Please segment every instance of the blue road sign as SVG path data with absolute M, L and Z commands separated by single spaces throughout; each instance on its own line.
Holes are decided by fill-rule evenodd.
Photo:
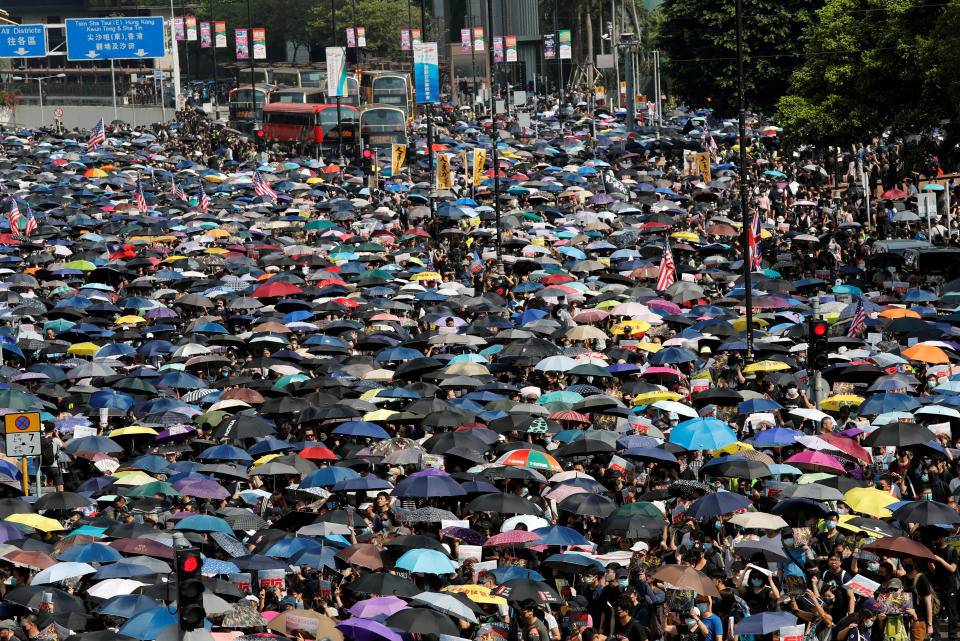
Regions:
M 14 58 L 43 57 L 47 55 L 46 34 L 44 24 L 34 25 L 0 25 L 0 58 Z
M 159 16 L 150 17 L 66 19 L 67 58 L 71 61 L 92 60 L 157 58 L 165 56 L 165 47 L 163 18 Z

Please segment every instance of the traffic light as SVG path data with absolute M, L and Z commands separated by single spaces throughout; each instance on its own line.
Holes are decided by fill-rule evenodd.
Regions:
M 362 168 L 363 172 L 367 175 L 373 175 L 374 171 L 374 162 L 373 153 L 371 149 L 364 149 L 362 153 Z
M 265 132 L 261 129 L 259 129 L 254 132 L 256 137 L 255 144 L 257 149 L 261 150 L 265 148 Z
M 828 366 L 829 362 L 828 326 L 826 322 L 820 319 L 810 318 L 808 321 L 808 340 L 807 361 L 809 369 L 818 370 L 823 370 Z
M 201 576 L 202 559 L 198 548 L 184 548 L 176 551 L 175 555 L 178 598 L 177 603 L 178 620 L 180 631 L 186 631 L 203 628 L 205 615 L 202 598 L 204 587 Z

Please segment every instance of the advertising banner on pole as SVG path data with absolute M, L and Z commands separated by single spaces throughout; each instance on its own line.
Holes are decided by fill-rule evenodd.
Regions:
M 420 104 L 435 103 L 439 101 L 439 72 L 437 43 L 420 43 L 414 42 L 413 48 L 416 94 L 416 102 Z
M 211 48 L 212 46 L 211 24 L 208 22 L 200 22 L 200 44 L 201 48 Z
M 410 30 L 406 29 L 401 29 L 401 51 L 409 51 L 411 48 L 411 41 Z
M 366 47 L 365 27 L 357 27 L 357 46 L 361 48 Z
M 181 41 L 185 40 L 184 18 L 174 18 L 174 32 L 176 40 Z
M 560 59 L 572 59 L 572 55 L 571 30 L 559 30 L 559 49 Z
M 494 63 L 500 63 L 504 62 L 503 37 L 499 36 L 493 36 L 493 47 Z
M 185 20 L 186 28 L 186 39 L 189 41 L 197 41 L 197 20 L 195 16 L 187 16 Z
M 472 44 L 471 31 L 469 28 L 461 29 L 461 51 L 467 52 L 472 50 Z
M 214 25 L 215 37 L 215 48 L 224 48 L 228 47 L 225 21 L 216 21 Z
M 477 27 L 473 29 L 474 47 L 474 51 L 484 51 L 484 31 L 482 27 Z
M 247 60 L 250 56 L 249 52 L 248 35 L 247 29 L 235 29 L 236 53 L 237 60 Z
M 544 47 L 544 59 L 554 59 L 556 55 L 556 50 L 555 33 L 548 33 L 543 35 Z
M 261 28 L 252 28 L 253 51 L 254 59 L 266 59 L 267 55 L 266 54 L 265 29 Z
M 506 62 L 517 62 L 518 58 L 517 49 L 517 41 L 516 36 L 505 36 L 506 52 Z
M 353 27 L 349 28 L 346 28 L 346 42 L 348 48 L 355 48 L 356 46 L 355 33 Z
M 348 97 L 347 86 L 346 47 L 326 47 L 327 80 L 327 95 L 330 97 Z

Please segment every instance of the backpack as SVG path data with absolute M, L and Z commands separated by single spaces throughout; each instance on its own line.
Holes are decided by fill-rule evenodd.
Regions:
M 49 467 L 57 464 L 56 455 L 53 437 L 43 436 L 41 439 L 41 465 Z
M 911 639 L 909 630 L 905 623 L 903 616 L 888 616 L 885 621 L 883 631 L 883 641 L 908 641 Z
M 939 597 L 936 590 L 931 585 L 931 597 L 932 617 L 936 618 L 940 612 L 941 606 Z M 918 608 L 918 615 L 919 613 L 919 599 L 917 596 L 917 586 L 921 573 L 918 572 L 913 579 L 912 586 L 916 602 L 915 607 Z

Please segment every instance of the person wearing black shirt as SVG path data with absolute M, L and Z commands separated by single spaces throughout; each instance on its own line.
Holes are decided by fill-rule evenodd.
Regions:
M 829 512 L 825 518 L 825 524 L 826 530 L 817 535 L 816 551 L 818 558 L 823 559 L 827 558 L 838 546 L 842 548 L 846 541 L 846 537 L 837 530 L 838 516 L 837 512 Z
M 632 601 L 628 595 L 622 594 L 618 599 L 615 610 L 615 616 L 611 638 L 617 641 L 649 641 L 649 634 L 647 628 L 631 617 L 631 613 L 634 607 Z
M 906 574 L 903 579 L 904 589 L 912 595 L 914 607 L 917 617 L 912 623 L 912 639 L 932 638 L 934 631 L 933 606 L 932 602 L 933 586 L 927 577 L 917 569 L 918 559 L 907 557 L 900 562 Z
M 958 578 L 957 571 L 960 564 L 960 558 L 954 546 L 945 544 L 943 533 L 936 533 L 934 537 L 931 547 L 936 556 L 933 565 L 934 570 L 931 579 L 932 584 L 938 595 L 941 605 L 940 622 L 940 636 L 947 636 L 952 641 L 960 640 L 960 621 L 958 617 L 960 606 L 957 602 L 958 598 Z M 947 629 L 943 630 L 943 622 L 947 623 Z

